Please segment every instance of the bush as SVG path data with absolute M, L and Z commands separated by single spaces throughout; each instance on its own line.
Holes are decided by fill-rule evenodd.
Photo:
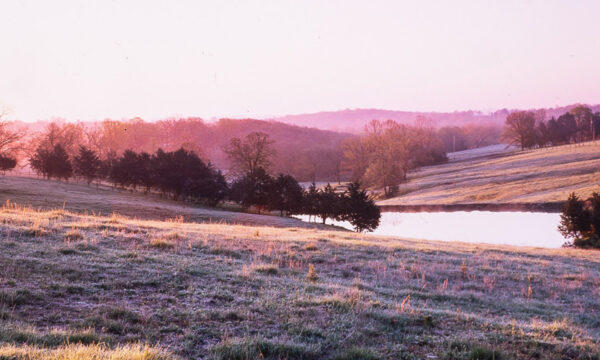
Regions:
M 561 216 L 561 221 L 558 229 L 565 238 L 573 240 L 572 244 L 577 247 L 586 248 L 600 248 L 600 193 L 593 193 L 591 197 L 585 201 L 580 200 L 574 193 L 571 193 L 563 209 Z

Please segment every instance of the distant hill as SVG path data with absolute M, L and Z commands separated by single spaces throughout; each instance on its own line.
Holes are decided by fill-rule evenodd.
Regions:
M 146 122 L 140 119 L 121 121 L 122 126 L 115 128 L 110 133 L 112 137 L 101 142 L 105 148 L 105 152 L 112 151 L 119 154 L 128 149 L 153 153 L 159 148 L 168 151 L 175 150 L 182 146 L 194 150 L 217 167 L 227 172 L 230 166 L 228 158 L 223 149 L 235 137 L 242 138 L 254 131 L 267 133 L 275 142 L 274 146 L 277 153 L 273 160 L 273 171 L 291 174 L 301 181 L 338 179 L 339 164 L 341 160 L 340 143 L 353 135 L 349 133 L 338 132 L 278 122 L 252 119 L 221 119 L 215 122 L 208 123 L 199 118 L 176 119 L 172 118 L 153 122 Z M 44 131 L 51 121 L 39 121 L 34 123 L 16 122 L 15 126 L 26 129 L 29 135 Z M 102 122 L 81 123 L 88 129 L 96 127 L 102 129 Z
M 419 112 L 373 109 L 348 109 L 336 111 L 329 111 L 306 114 L 289 115 L 267 119 L 285 123 L 328 130 L 356 133 L 361 131 L 370 120 L 377 119 L 383 120 L 390 119 L 403 123 L 413 123 L 418 116 L 423 116 L 432 120 L 434 126 L 438 127 L 449 126 L 459 126 L 472 123 L 484 125 L 502 125 L 507 115 L 512 112 L 521 109 L 504 109 L 489 113 L 478 111 L 432 112 Z M 546 108 L 547 117 L 558 116 L 566 112 L 577 104 L 552 108 Z M 600 111 L 600 105 L 592 105 L 593 112 Z

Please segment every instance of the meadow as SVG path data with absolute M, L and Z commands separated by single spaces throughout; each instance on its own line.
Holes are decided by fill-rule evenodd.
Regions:
M 168 220 L 174 218 L 179 218 L 191 222 L 218 222 L 238 224 L 275 226 L 284 227 L 295 227 L 324 228 L 319 224 L 309 224 L 293 218 L 261 215 L 241 211 L 238 206 L 224 205 L 220 208 L 214 208 L 204 207 L 181 201 L 174 201 L 155 193 L 145 193 L 140 189 L 134 191 L 117 188 L 104 184 L 87 186 L 84 182 L 71 181 L 47 180 L 35 177 L 19 176 L 1 176 L 0 181 L 0 204 L 9 201 L 37 209 L 61 209 L 78 212 L 85 212 L 96 215 L 109 215 L 114 213 L 135 218 L 157 220 Z
M 45 209 L 6 203 L 0 210 L 0 359 L 176 359 L 193 358 L 216 359 L 520 359 L 598 359 L 600 352 L 600 262 L 597 251 L 571 249 L 548 249 L 424 241 L 359 234 L 334 229 L 196 222 L 177 216 L 170 219 L 145 219 L 105 212 L 101 214 L 63 208 Z M 126 194 L 150 201 L 140 194 Z
M 400 196 L 382 201 L 377 204 L 400 206 L 434 205 L 448 206 L 466 204 L 479 204 L 504 205 L 509 210 L 513 204 L 537 205 L 563 203 L 570 193 L 574 192 L 583 197 L 589 197 L 593 191 L 600 191 L 600 141 L 569 145 L 521 151 L 507 149 L 502 145 L 450 154 L 450 161 L 445 164 L 421 168 L 409 175 L 408 182 L 400 186 Z M 561 206 L 554 206 L 555 211 Z

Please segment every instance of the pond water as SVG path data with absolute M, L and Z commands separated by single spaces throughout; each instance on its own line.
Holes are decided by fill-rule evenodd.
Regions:
M 557 230 L 560 220 L 560 213 L 507 212 L 473 211 L 459 211 L 455 212 L 420 212 L 416 213 L 396 212 L 382 212 L 380 225 L 372 234 L 432 240 L 451 241 L 528 246 L 555 248 L 561 247 L 565 240 Z M 327 223 L 353 229 L 349 223 L 328 220 Z M 303 215 L 300 219 L 307 221 L 309 216 Z

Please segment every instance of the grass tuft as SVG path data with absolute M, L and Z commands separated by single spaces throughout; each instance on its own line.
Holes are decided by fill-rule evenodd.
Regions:
M 286 342 L 279 342 L 258 338 L 229 340 L 213 348 L 213 352 L 217 359 L 224 360 L 270 359 L 305 360 L 319 359 L 320 357 L 317 351 L 313 348 L 306 345 Z
M 277 265 L 271 264 L 260 264 L 262 265 L 257 265 L 253 266 L 252 270 L 257 273 L 268 275 L 278 275 L 279 271 Z
M 311 282 L 315 282 L 318 278 L 315 268 L 313 264 L 309 264 L 309 269 L 307 275 L 307 280 Z
M 354 347 L 344 351 L 336 356 L 333 360 L 379 360 L 383 358 L 373 350 L 367 348 Z
M 150 243 L 150 247 L 153 248 L 157 249 L 166 250 L 172 249 L 175 247 L 175 243 L 171 240 L 160 237 L 159 238 L 155 238 L 151 239 Z

